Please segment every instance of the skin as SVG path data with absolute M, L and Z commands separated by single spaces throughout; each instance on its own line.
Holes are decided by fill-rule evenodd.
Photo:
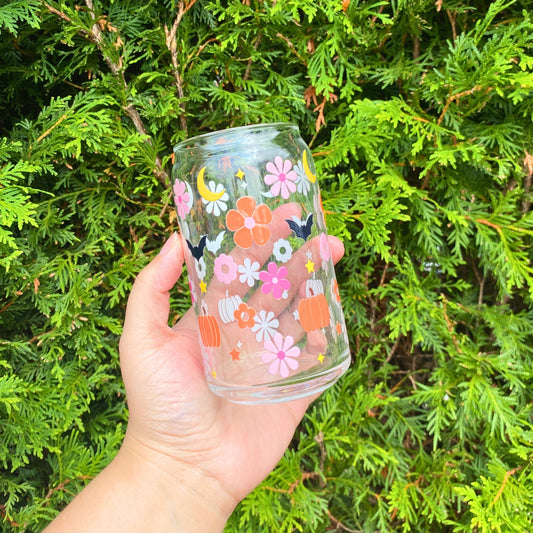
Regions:
M 120 359 L 130 415 L 126 435 L 120 451 L 110 465 L 85 488 L 47 528 L 45 533 L 78 532 L 206 532 L 221 531 L 236 505 L 270 473 L 286 450 L 297 426 L 314 397 L 279 404 L 252 406 L 236 404 L 215 395 L 208 389 L 202 366 L 196 318 L 190 309 L 174 327 L 169 326 L 169 293 L 181 275 L 184 261 L 183 241 L 174 233 L 158 255 L 138 276 L 129 297 L 123 334 L 120 341 Z M 344 250 L 340 240 L 330 237 L 330 246 L 334 263 L 341 258 Z

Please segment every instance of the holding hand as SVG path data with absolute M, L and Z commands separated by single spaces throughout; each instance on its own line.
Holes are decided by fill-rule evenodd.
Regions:
M 129 298 L 123 335 L 120 342 L 120 358 L 130 414 L 125 440 L 117 457 L 67 508 L 47 529 L 47 533 L 82 531 L 165 531 L 221 531 L 236 505 L 265 478 L 281 458 L 312 397 L 279 404 L 250 406 L 233 403 L 212 393 L 206 384 L 198 338 L 197 321 L 191 308 L 175 326 L 168 327 L 169 292 L 181 275 L 184 259 L 183 242 L 175 233 L 165 244 L 159 255 L 139 274 Z M 337 239 L 329 237 L 333 261 L 337 262 L 343 254 L 343 244 Z

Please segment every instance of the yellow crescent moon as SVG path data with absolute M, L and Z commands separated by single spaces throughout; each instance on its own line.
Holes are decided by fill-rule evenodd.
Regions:
M 212 202 L 219 200 L 223 195 L 225 193 L 225 189 L 217 193 L 210 190 L 206 185 L 204 179 L 204 174 L 206 167 L 202 167 L 198 174 L 197 181 L 197 185 L 198 191 L 201 197 L 207 201 Z
M 316 181 L 316 175 L 311 172 L 308 161 L 307 156 L 307 152 L 308 151 L 304 150 L 303 155 L 303 167 L 306 175 L 311 183 L 315 183 Z

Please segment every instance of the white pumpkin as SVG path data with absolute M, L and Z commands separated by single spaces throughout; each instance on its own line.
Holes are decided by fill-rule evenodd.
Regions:
M 220 300 L 218 304 L 218 309 L 220 317 L 223 323 L 227 324 L 235 320 L 234 312 L 238 309 L 240 304 L 242 303 L 242 299 L 237 295 L 229 296 L 226 290 L 226 297 Z
M 315 296 L 319 294 L 324 294 L 324 289 L 323 284 L 321 280 L 312 278 L 312 279 L 307 280 L 306 285 L 306 297 L 310 297 Z

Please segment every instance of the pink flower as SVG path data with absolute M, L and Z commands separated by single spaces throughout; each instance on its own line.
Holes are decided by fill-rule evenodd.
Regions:
M 237 269 L 238 267 L 234 260 L 230 255 L 222 254 L 216 258 L 214 262 L 214 273 L 220 283 L 229 284 L 236 279 L 237 275 Z
M 274 162 L 268 162 L 266 165 L 266 170 L 270 173 L 265 175 L 265 182 L 267 185 L 271 185 L 271 192 L 273 196 L 281 195 L 283 199 L 288 199 L 290 194 L 296 192 L 296 187 L 297 173 L 292 168 L 292 164 L 290 160 L 284 160 L 278 155 L 274 160 Z
M 327 235 L 325 233 L 321 233 L 319 242 L 320 246 L 320 254 L 323 261 L 328 261 L 331 257 L 331 252 Z
M 286 267 L 278 267 L 275 262 L 269 262 L 267 269 L 269 271 L 261 271 L 259 275 L 259 279 L 264 282 L 261 289 L 264 294 L 269 294 L 271 291 L 274 298 L 279 299 L 282 297 L 284 291 L 290 289 L 290 281 L 286 278 L 288 271 Z
M 183 219 L 185 218 L 185 215 L 189 213 L 190 209 L 189 203 L 191 199 L 189 192 L 187 190 L 186 183 L 177 179 L 176 179 L 174 183 L 173 192 L 174 190 L 174 199 L 177 211 L 179 216 Z
M 281 377 L 287 377 L 289 374 L 289 370 L 296 370 L 298 367 L 298 362 L 296 359 L 301 353 L 300 348 L 294 345 L 294 340 L 292 336 L 283 337 L 278 331 L 271 339 L 266 340 L 264 344 L 265 352 L 262 353 L 262 360 L 265 364 L 269 364 L 268 370 L 270 374 L 274 375 L 279 373 Z

